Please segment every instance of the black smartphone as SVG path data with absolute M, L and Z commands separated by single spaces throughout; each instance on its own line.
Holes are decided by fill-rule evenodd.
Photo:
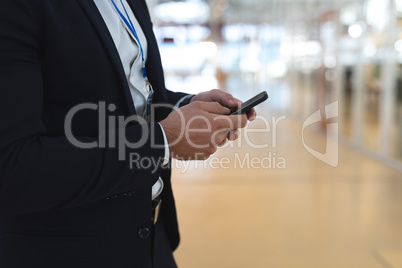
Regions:
M 231 114 L 232 115 L 239 115 L 245 113 L 246 113 L 252 109 L 252 108 L 268 99 L 269 96 L 265 90 L 254 97 L 243 103 L 241 105 L 239 109 Z

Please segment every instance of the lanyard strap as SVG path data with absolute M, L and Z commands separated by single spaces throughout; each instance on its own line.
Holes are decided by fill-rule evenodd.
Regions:
M 126 16 L 123 14 L 117 6 L 114 0 L 111 0 L 116 10 L 124 22 L 135 38 L 140 48 L 142 60 L 142 69 L 143 77 L 145 81 L 147 89 L 149 93 L 146 103 L 146 108 L 144 112 L 145 119 L 149 122 L 150 122 L 151 118 L 151 107 L 153 99 L 153 89 L 148 79 L 145 67 L 145 58 L 143 48 L 140 41 L 139 37 L 131 20 L 125 7 L 125 6 L 121 0 L 120 1 L 126 15 Z
M 120 2 L 123 7 L 126 16 L 121 12 L 114 1 L 115 0 L 111 0 L 116 10 L 126 25 L 128 27 L 138 43 L 139 46 L 141 51 L 142 63 L 143 78 L 144 78 L 148 86 L 148 84 L 149 84 L 145 67 L 145 60 L 144 55 L 143 48 L 141 44 L 140 40 L 133 24 L 123 3 L 122 0 L 120 0 Z

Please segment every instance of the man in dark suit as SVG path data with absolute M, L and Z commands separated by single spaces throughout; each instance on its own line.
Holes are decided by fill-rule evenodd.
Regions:
M 154 88 L 152 103 L 163 107 L 153 109 L 152 120 L 142 124 L 119 119 L 139 114 L 138 107 L 145 104 L 136 99 L 124 66 L 124 59 L 108 22 L 93 0 L 0 0 L 0 268 L 19 267 L 63 268 L 68 267 L 167 267 L 177 267 L 171 252 L 178 246 L 179 238 L 174 200 L 171 188 L 169 168 L 164 168 L 162 161 L 155 161 L 149 166 L 134 165 L 129 161 L 133 155 L 155 160 L 165 159 L 167 151 L 174 157 L 187 159 L 206 158 L 228 139 L 235 140 L 239 132 L 229 130 L 246 126 L 247 116 L 225 116 L 239 104 L 230 94 L 215 90 L 186 98 L 187 94 L 170 92 L 165 88 L 162 65 L 145 0 L 128 0 L 124 2 L 140 26 L 139 33 L 147 40 L 146 68 L 147 78 Z M 153 199 L 152 191 L 160 177 L 162 182 L 158 200 L 162 200 L 159 213 L 152 207 L 160 204 Z M 65 124 L 69 113 L 84 103 L 89 104 L 91 108 L 77 110 L 69 126 Z M 106 117 L 120 120 L 102 122 L 101 107 L 108 107 Z M 85 148 L 75 145 L 73 140 L 96 145 Z M 202 115 L 204 119 L 193 120 L 191 127 L 185 128 L 194 116 Z M 209 132 L 195 132 L 190 129 L 210 127 Z M 101 146 L 100 137 L 106 137 L 109 145 Z M 179 104 L 180 109 L 173 111 L 165 107 Z M 140 140 L 144 141 L 141 146 L 127 146 Z M 247 117 L 250 121 L 256 114 L 252 111 Z M 206 146 L 195 146 L 189 139 Z M 177 140 L 183 130 L 188 134 Z M 122 136 L 126 141 L 120 144 Z

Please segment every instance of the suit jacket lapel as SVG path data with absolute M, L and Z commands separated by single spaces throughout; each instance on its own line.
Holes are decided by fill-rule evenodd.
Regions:
M 117 74 L 122 83 L 123 91 L 126 101 L 130 115 L 136 114 L 135 106 L 133 102 L 131 94 L 120 58 L 120 57 L 116 48 L 113 40 L 104 21 L 93 0 L 77 0 L 84 10 L 91 21 L 94 27 L 98 32 L 108 54 L 109 54 L 110 58 L 116 69 Z

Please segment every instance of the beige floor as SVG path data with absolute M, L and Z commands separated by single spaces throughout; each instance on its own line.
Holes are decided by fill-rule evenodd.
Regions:
M 340 145 L 339 152 L 339 166 L 334 168 L 321 162 L 309 154 L 303 147 L 301 139 L 301 123 L 289 118 L 280 123 L 277 131 L 278 141 L 276 148 L 272 147 L 273 133 L 253 133 L 251 138 L 254 143 L 262 144 L 268 142 L 270 146 L 264 149 L 253 149 L 245 142 L 243 134 L 242 145 L 221 149 L 205 167 L 199 161 L 187 167 L 183 163 L 175 162 L 173 182 L 177 205 L 182 238 L 181 244 L 175 255 L 180 268 L 332 268 L 360 268 L 402 267 L 402 173 L 392 169 L 347 147 Z M 307 145 L 325 152 L 325 135 L 309 130 L 305 133 Z M 252 128 L 263 127 L 260 121 L 248 126 Z M 250 165 L 241 167 L 241 161 L 248 158 Z M 271 156 L 271 165 L 269 168 L 269 156 Z M 267 110 L 261 114 L 270 114 Z M 282 168 L 285 162 L 287 168 Z

